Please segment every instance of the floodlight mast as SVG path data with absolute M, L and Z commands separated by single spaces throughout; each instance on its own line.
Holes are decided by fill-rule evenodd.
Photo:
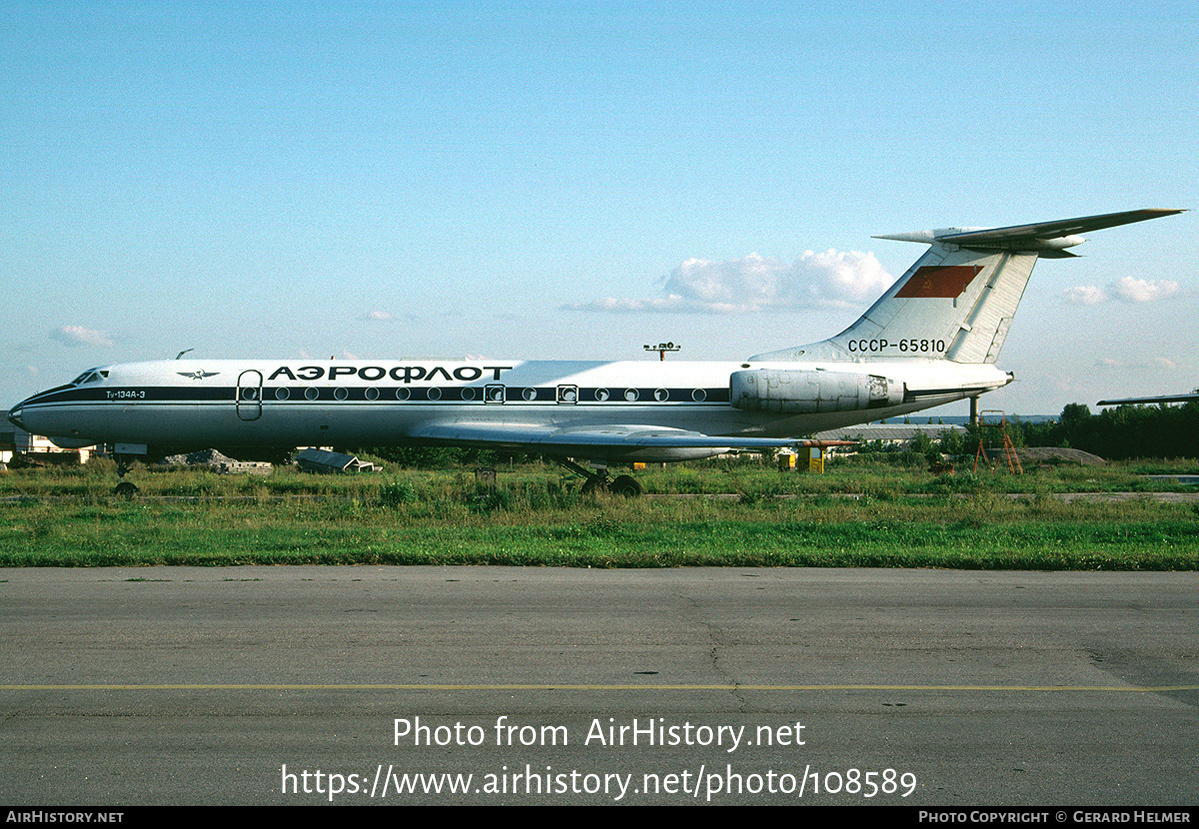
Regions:
M 681 350 L 681 345 L 677 345 L 672 342 L 667 342 L 654 345 L 647 344 L 643 346 L 644 350 L 650 352 L 657 351 L 660 357 L 660 361 L 665 361 L 665 353 L 670 352 L 677 352 Z

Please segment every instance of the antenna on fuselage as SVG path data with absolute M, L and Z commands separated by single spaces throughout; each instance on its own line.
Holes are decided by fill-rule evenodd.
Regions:
M 194 350 L 194 348 L 188 348 L 178 353 L 175 359 L 177 360 L 181 359 L 183 355 L 189 352 Z

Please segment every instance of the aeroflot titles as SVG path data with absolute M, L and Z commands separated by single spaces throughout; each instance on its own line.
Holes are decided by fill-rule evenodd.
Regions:
M 448 381 L 456 380 L 466 382 L 478 380 L 487 372 L 492 372 L 492 380 L 499 381 L 504 370 L 511 370 L 514 366 L 459 366 L 451 369 L 441 366 L 426 367 L 418 365 L 410 366 L 398 366 L 388 369 L 381 366 L 370 366 L 334 365 L 327 368 L 320 366 L 304 366 L 293 370 L 287 366 L 280 366 L 268 378 L 268 382 L 283 376 L 292 381 L 304 380 L 313 381 L 322 379 L 335 380 L 340 377 L 355 376 L 368 382 L 380 381 L 386 378 L 407 384 L 416 381 L 432 381 L 439 376 Z

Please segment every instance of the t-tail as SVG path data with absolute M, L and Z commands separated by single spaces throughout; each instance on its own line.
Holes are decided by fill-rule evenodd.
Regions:
M 838 335 L 817 343 L 756 355 L 750 361 L 850 361 L 892 359 L 940 359 L 966 364 L 990 364 L 996 361 L 1037 259 L 1074 257 L 1067 249 L 1086 240 L 1079 234 L 1184 212 L 1170 209 L 1141 210 L 992 229 L 954 228 L 879 236 L 875 238 L 926 243 L 931 248 L 858 320 Z

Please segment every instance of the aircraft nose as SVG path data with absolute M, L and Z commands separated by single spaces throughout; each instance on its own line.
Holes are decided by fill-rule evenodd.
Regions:
M 18 406 L 8 412 L 7 415 L 8 420 L 16 426 L 24 431 L 28 431 L 21 419 L 23 403 L 18 405 Z

